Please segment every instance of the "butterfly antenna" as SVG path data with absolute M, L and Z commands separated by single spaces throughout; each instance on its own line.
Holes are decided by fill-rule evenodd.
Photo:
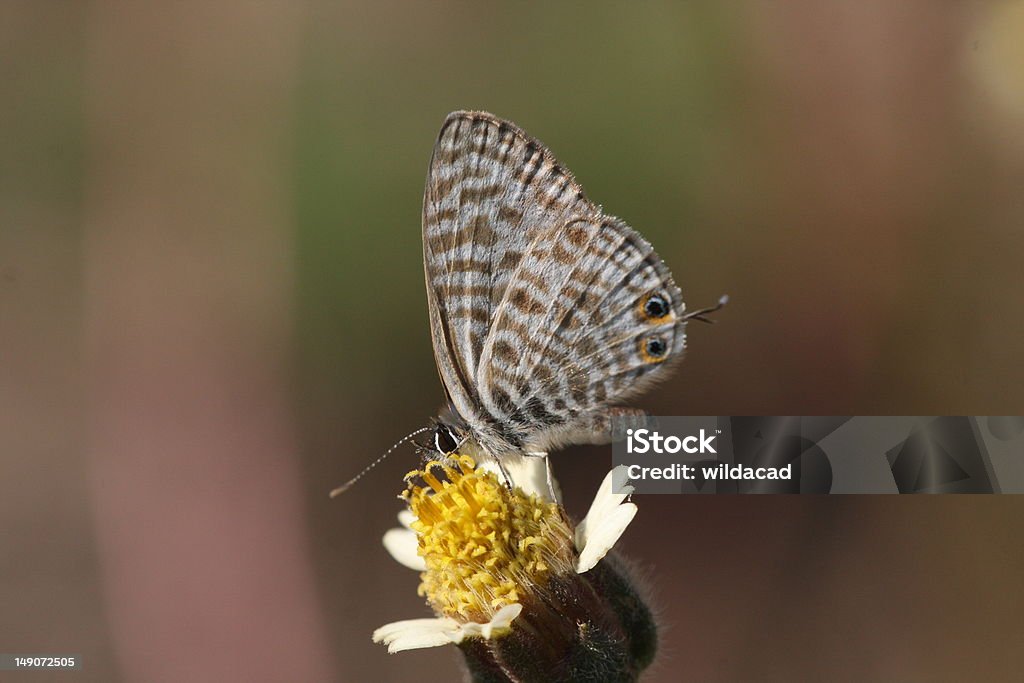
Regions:
M 432 427 L 423 427 L 408 434 L 397 442 L 384 453 L 366 467 L 354 477 L 345 483 L 332 490 L 329 495 L 331 498 L 335 498 L 346 491 L 365 475 L 393 452 L 397 448 L 419 434 L 432 429 Z
M 707 323 L 712 324 L 716 322 L 715 320 L 705 317 L 708 315 L 716 312 L 725 306 L 729 301 L 729 295 L 722 295 L 715 306 L 708 308 L 701 309 L 688 313 L 683 316 L 684 319 L 695 319 Z

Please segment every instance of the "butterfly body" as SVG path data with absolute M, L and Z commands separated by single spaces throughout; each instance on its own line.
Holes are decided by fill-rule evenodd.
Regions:
M 446 118 L 432 155 L 423 202 L 424 263 L 432 339 L 437 366 L 449 400 L 437 422 L 432 449 L 446 453 L 467 440 L 497 458 L 513 452 L 545 452 L 560 445 L 607 442 L 612 436 L 612 417 L 641 419 L 642 413 L 619 405 L 663 376 L 684 350 L 686 316 L 681 294 L 667 268 L 644 237 L 591 202 L 575 180 L 546 147 L 513 124 L 483 112 L 454 112 Z

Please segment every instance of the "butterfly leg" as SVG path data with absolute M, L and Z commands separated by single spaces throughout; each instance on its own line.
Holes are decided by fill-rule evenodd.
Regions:
M 504 480 L 506 486 L 510 492 L 513 488 L 513 481 L 511 476 L 509 472 L 502 461 L 501 457 L 495 457 L 494 460 L 496 462 Z

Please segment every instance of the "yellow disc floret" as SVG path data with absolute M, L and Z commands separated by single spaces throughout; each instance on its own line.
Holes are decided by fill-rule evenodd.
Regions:
M 455 619 L 485 622 L 500 608 L 521 601 L 532 589 L 545 587 L 552 572 L 572 572 L 572 535 L 558 505 L 507 487 L 492 472 L 477 468 L 470 456 L 454 455 L 445 463 L 434 461 L 407 476 L 409 484 L 404 496 L 417 520 L 411 525 L 418 538 L 418 552 L 425 559 L 426 569 L 421 575 L 420 591 L 435 610 Z

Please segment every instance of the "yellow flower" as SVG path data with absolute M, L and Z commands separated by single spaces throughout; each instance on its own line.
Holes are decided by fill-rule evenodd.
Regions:
M 425 562 L 419 591 L 439 614 L 463 621 L 486 622 L 501 608 L 520 602 L 524 590 L 546 586 L 552 573 L 566 573 L 574 570 L 573 534 L 557 503 L 544 501 L 517 488 L 510 489 L 492 472 L 478 468 L 469 455 L 454 456 L 449 464 L 434 461 L 407 476 L 409 483 L 405 496 L 415 520 L 410 524 L 418 539 L 418 554 Z
M 574 529 L 559 502 L 557 487 L 549 472 L 547 458 L 525 457 L 504 459 L 501 467 L 487 463 L 479 467 L 469 455 L 451 455 L 445 462 L 433 461 L 406 476 L 407 487 L 403 495 L 409 507 L 398 516 L 404 528 L 387 531 L 383 545 L 400 563 L 421 572 L 420 595 L 424 596 L 439 618 L 407 620 L 390 624 L 375 631 L 373 640 L 388 644 L 389 652 L 461 642 L 466 638 L 492 639 L 507 634 L 525 606 L 528 614 L 549 609 L 547 595 L 552 578 L 578 575 L 593 568 L 608 552 L 637 512 L 634 504 L 625 501 L 629 493 L 612 494 L 612 472 L 605 479 L 586 518 Z M 505 482 L 505 474 L 511 474 L 515 484 Z

